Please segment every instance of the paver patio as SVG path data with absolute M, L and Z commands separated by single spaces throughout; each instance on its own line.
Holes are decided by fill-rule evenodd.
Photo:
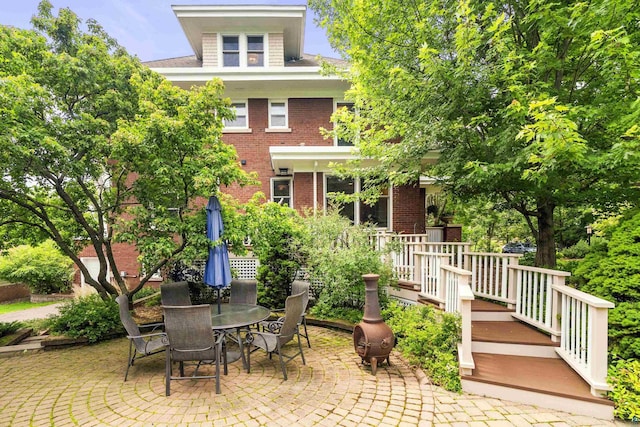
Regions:
M 1 383 L 0 388 L 0 426 L 175 426 L 179 425 L 200 426 L 364 426 L 608 426 L 625 424 L 600 420 L 477 396 L 451 393 L 430 384 L 422 372 L 412 370 L 395 351 L 392 355 L 392 367 L 380 366 L 375 377 L 370 374 L 370 368 L 362 366 L 354 351 L 350 333 L 310 326 L 312 349 L 305 348 L 306 366 L 298 358 L 288 365 L 289 381 L 283 381 L 276 358 L 269 360 L 263 351 L 252 355 L 250 375 L 243 371 L 239 362 L 229 365 L 229 375 L 222 377 L 222 394 L 216 395 L 214 380 L 172 382 L 171 397 L 164 396 L 164 353 L 139 360 L 130 372 L 128 382 L 123 382 L 128 346 L 127 340 L 123 338 L 93 345 L 0 358 Z

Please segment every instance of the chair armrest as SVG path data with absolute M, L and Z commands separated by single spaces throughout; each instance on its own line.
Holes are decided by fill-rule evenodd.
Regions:
M 164 327 L 164 323 L 160 322 L 159 323 L 155 323 L 143 324 L 138 325 L 139 328 L 142 329 L 147 329 L 151 328 L 151 330 L 152 332 L 158 329 L 163 329 Z
M 127 338 L 131 339 L 140 338 L 144 339 L 156 337 L 166 337 L 166 333 L 162 332 L 155 332 L 157 333 L 153 333 L 138 335 L 127 335 Z

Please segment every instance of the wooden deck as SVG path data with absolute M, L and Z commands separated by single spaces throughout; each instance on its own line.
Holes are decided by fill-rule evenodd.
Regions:
M 518 321 L 504 322 L 478 321 L 472 321 L 472 341 L 490 342 L 514 344 L 527 344 L 545 346 L 551 346 L 560 347 L 558 342 L 552 342 L 549 336 L 534 329 Z

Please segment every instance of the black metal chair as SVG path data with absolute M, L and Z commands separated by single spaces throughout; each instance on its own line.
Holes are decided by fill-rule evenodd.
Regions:
M 160 285 L 160 288 L 162 305 L 171 306 L 184 306 L 192 304 L 189 292 L 188 282 L 184 281 L 180 282 L 165 283 Z
M 297 356 L 301 356 L 303 365 L 306 364 L 302 348 L 298 325 L 298 323 L 303 311 L 303 293 L 290 296 L 286 299 L 285 306 L 285 316 L 282 321 L 276 321 L 271 323 L 268 328 L 272 332 L 252 332 L 247 335 L 247 369 L 250 373 L 250 353 L 260 348 L 266 351 L 271 359 L 274 352 L 278 354 L 279 359 L 284 379 L 287 380 L 286 364 Z M 289 355 L 283 354 L 283 346 L 294 339 L 292 338 L 297 337 L 298 345 L 298 350 L 295 354 Z M 257 347 L 251 351 L 251 345 Z
M 157 323 L 140 326 L 134 321 L 130 313 L 128 297 L 125 295 L 120 295 L 115 299 L 119 306 L 119 311 L 120 319 L 127 333 L 127 337 L 129 340 L 129 352 L 127 366 L 125 374 L 124 381 L 127 380 L 130 367 L 134 364 L 135 360 L 155 354 L 164 350 L 167 343 L 165 333 L 161 331 L 162 323 Z M 140 327 L 147 328 L 153 328 L 152 332 L 145 334 L 140 333 Z M 160 331 L 155 332 L 156 329 Z
M 215 334 L 212 328 L 210 305 L 180 306 L 163 306 L 165 329 L 168 341 L 166 349 L 166 395 L 170 396 L 170 386 L 171 380 L 191 379 L 216 379 L 216 394 L 221 393 L 220 384 L 220 363 L 222 358 L 224 365 L 224 374 L 227 375 L 227 362 L 226 353 L 223 349 L 224 333 Z M 198 371 L 202 365 L 215 365 L 215 375 L 200 375 Z M 185 362 L 192 362 L 195 367 L 191 375 L 185 375 Z M 172 370 L 172 362 L 179 362 L 179 376 L 174 376 Z

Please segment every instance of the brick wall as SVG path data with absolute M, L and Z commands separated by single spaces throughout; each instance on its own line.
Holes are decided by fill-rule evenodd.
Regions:
M 245 161 L 244 169 L 249 172 L 253 171 L 257 172 L 262 185 L 242 188 L 235 186 L 224 188 L 223 191 L 231 193 L 242 202 L 247 202 L 256 191 L 262 191 L 265 195 L 270 196 L 270 178 L 275 176 L 270 160 L 269 146 L 298 146 L 302 144 L 309 146 L 322 146 L 333 145 L 333 141 L 323 139 L 319 132 L 320 127 L 331 128 L 330 117 L 333 111 L 333 100 L 329 98 L 307 99 L 297 99 L 293 98 L 288 100 L 289 124 L 290 132 L 264 132 L 268 127 L 268 99 L 249 99 L 248 103 L 249 127 L 252 133 L 224 133 L 223 138 L 224 142 L 235 146 L 239 160 Z M 297 206 L 298 182 L 294 186 L 294 202 Z
M 397 232 L 405 233 L 409 234 L 425 232 L 425 189 L 421 188 L 417 185 L 407 185 L 393 188 L 393 230 Z
M 20 284 L 8 284 L 4 285 L 0 285 L 0 302 L 3 302 L 19 300 L 28 300 L 30 295 L 30 290 L 26 285 Z

